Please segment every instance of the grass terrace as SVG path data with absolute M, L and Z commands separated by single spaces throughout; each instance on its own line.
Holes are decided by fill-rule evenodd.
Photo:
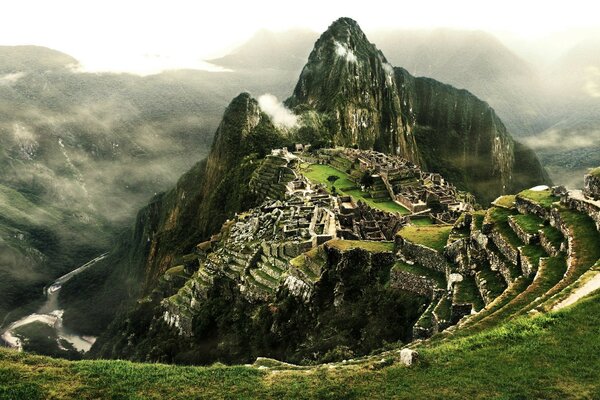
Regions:
M 527 233 L 532 234 L 536 234 L 544 225 L 544 221 L 540 218 L 535 215 L 531 214 L 525 214 L 521 215 L 516 215 L 512 217 L 515 222 Z
M 472 303 L 474 310 L 479 311 L 484 307 L 484 303 L 482 299 L 476 284 L 474 276 L 467 275 L 463 277 L 463 280 L 455 283 L 455 289 L 453 295 L 453 302 L 458 304 L 463 303 Z
M 542 230 L 550 242 L 554 247 L 559 248 L 564 239 L 564 238 L 561 232 L 557 229 L 551 226 L 547 226 L 543 228 L 542 229 Z
M 408 241 L 426 246 L 441 252 L 447 244 L 448 238 L 453 227 L 449 225 L 433 225 L 429 226 L 405 226 L 397 233 Z
M 505 195 L 497 198 L 492 204 L 498 207 L 506 208 L 511 209 L 515 207 L 515 200 L 516 196 L 514 195 Z
M 377 253 L 378 252 L 394 252 L 394 242 L 368 241 L 362 241 L 348 240 L 334 239 L 327 242 L 326 243 L 327 246 L 335 248 L 341 251 L 346 251 L 358 248 Z
M 528 199 L 538 204 L 547 209 L 550 209 L 551 205 L 561 199 L 557 196 L 553 196 L 550 189 L 538 191 L 526 190 L 522 191 L 517 195 L 527 199 Z
M 589 174 L 596 177 L 600 177 L 600 167 L 598 167 L 591 169 L 589 172 Z
M 337 193 L 349 195 L 353 197 L 355 201 L 362 201 L 366 203 L 370 206 L 377 209 L 388 212 L 396 212 L 404 215 L 410 213 L 406 208 L 389 199 L 376 201 L 369 197 L 369 194 L 362 191 L 358 188 L 356 183 L 352 181 L 348 174 L 331 166 L 322 164 L 311 164 L 301 169 L 301 173 L 314 183 L 319 183 L 323 184 L 330 190 L 333 184 L 327 180 L 328 177 L 334 175 L 340 178 L 333 183 Z
M 428 218 L 414 218 L 416 219 L 411 218 L 411 224 L 415 225 L 416 226 L 429 226 L 434 224 L 434 223 L 431 218 L 427 217 Z
M 518 247 L 523 245 L 522 241 L 519 238 L 509 225 L 508 222 L 508 217 L 514 214 L 513 212 L 502 208 L 497 207 L 493 207 L 488 210 L 490 220 L 494 223 L 494 227 L 509 243 L 512 246 L 516 249 Z

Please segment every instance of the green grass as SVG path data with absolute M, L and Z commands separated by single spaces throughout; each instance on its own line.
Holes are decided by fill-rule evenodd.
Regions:
M 450 322 L 451 318 L 451 310 L 452 302 L 448 296 L 443 296 L 433 310 L 439 321 L 441 320 Z
M 547 255 L 542 247 L 538 245 L 525 245 L 520 248 L 521 254 L 531 261 L 535 265 L 539 264 L 539 259 L 542 257 L 548 256 Z
M 597 230 L 594 222 L 588 215 L 559 206 L 558 209 L 561 216 L 568 227 L 570 232 L 572 248 L 572 262 L 571 267 L 563 279 L 545 293 L 544 296 L 537 300 L 538 304 L 564 289 L 568 286 L 576 281 L 580 276 L 593 267 L 600 257 L 600 234 Z
M 487 211 L 490 219 L 494 224 L 494 229 L 498 231 L 507 241 L 512 247 L 516 248 L 523 245 L 523 243 L 512 229 L 508 224 L 508 217 L 514 213 L 502 208 L 497 207 L 493 207 Z
M 502 294 L 502 293 L 507 287 L 505 282 L 498 272 L 493 271 L 488 267 L 479 271 L 479 277 L 486 281 L 485 287 L 489 290 L 493 298 L 495 298 Z
M 434 225 L 429 226 L 405 226 L 397 233 L 408 241 L 419 244 L 424 245 L 438 251 L 442 251 L 446 245 L 449 236 L 453 226 Z
M 461 303 L 471 303 L 476 311 L 481 310 L 484 306 L 483 300 L 475 283 L 475 277 L 468 275 L 467 276 L 463 276 L 463 280 L 459 282 L 455 283 L 455 287 L 453 297 L 453 302 L 458 304 Z
M 528 199 L 538 204 L 547 209 L 551 207 L 553 203 L 560 200 L 558 197 L 552 195 L 551 190 L 547 188 L 547 190 L 538 191 L 524 190 L 517 195 L 527 199 Z
M 334 239 L 327 242 L 326 243 L 327 246 L 335 248 L 342 251 L 346 251 L 358 248 L 366 250 L 372 252 L 394 252 L 394 242 L 368 241 L 344 240 Z
M 416 226 L 429 226 L 434 224 L 434 222 L 430 219 L 432 218 L 417 218 L 415 219 L 411 219 L 411 223 Z
M 419 276 L 424 276 L 432 280 L 436 283 L 439 288 L 446 288 L 446 280 L 445 275 L 441 272 L 432 270 L 416 264 L 411 265 L 400 261 L 394 264 L 393 269 L 397 269 L 403 271 Z
M 481 230 L 482 228 L 483 223 L 485 215 L 485 211 L 477 211 L 472 214 L 472 217 L 474 221 L 474 226 L 476 230 Z
M 334 175 L 340 177 L 333 184 L 338 194 L 345 194 L 353 197 L 355 201 L 363 201 L 373 208 L 388 212 L 396 212 L 404 215 L 410 213 L 406 208 L 390 200 L 389 197 L 384 201 L 374 201 L 369 195 L 358 188 L 356 183 L 352 181 L 349 175 L 331 166 L 322 164 L 312 164 L 306 168 L 300 170 L 301 173 L 314 183 L 319 183 L 324 184 L 330 191 L 332 184 L 326 179 L 330 176 Z
M 503 195 L 505 196 L 501 196 L 495 200 L 492 204 L 499 207 L 507 208 L 511 209 L 515 207 L 515 195 Z
M 303 370 L 272 371 L 240 366 L 187 367 L 156 364 L 140 364 L 122 361 L 92 361 L 70 362 L 0 349 L 0 398 L 21 399 L 255 399 L 465 399 L 571 399 L 598 398 L 600 394 L 600 358 L 592 356 L 600 351 L 600 343 L 597 338 L 600 321 L 600 295 L 595 295 L 559 312 L 529 317 L 521 317 L 491 329 L 465 337 L 426 342 L 418 348 L 421 361 L 410 369 L 397 364 L 380 369 L 372 369 L 360 364 L 341 368 L 320 367 Z
M 600 177 L 600 167 L 595 167 L 597 168 L 590 169 L 588 173 L 593 176 L 598 177 Z
M 516 215 L 512 217 L 513 219 L 521 229 L 527 233 L 532 234 L 536 234 L 544 225 L 544 221 L 540 218 L 532 214 L 525 214 L 521 215 Z
M 541 229 L 546 237 L 555 248 L 560 248 L 561 243 L 565 240 L 561 232 L 557 229 L 551 226 L 547 226 Z

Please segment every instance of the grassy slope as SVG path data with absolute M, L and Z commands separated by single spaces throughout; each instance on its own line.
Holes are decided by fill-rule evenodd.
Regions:
M 332 185 L 327 179 L 329 176 L 334 175 L 340 177 L 334 183 L 337 193 L 343 193 L 352 196 L 356 201 L 360 200 L 368 204 L 374 208 L 389 212 L 398 212 L 402 214 L 409 214 L 408 210 L 400 205 L 390 200 L 378 202 L 373 201 L 371 198 L 365 197 L 365 193 L 358 189 L 356 183 L 354 183 L 346 173 L 327 165 L 313 164 L 306 169 L 301 171 L 307 178 L 316 183 L 322 183 L 329 189 Z
M 442 251 L 446 244 L 450 233 L 452 229 L 452 226 L 431 225 L 432 226 L 407 226 L 401 229 L 397 234 L 414 243 L 425 245 L 435 250 Z
M 62 399 L 76 398 L 81 399 L 110 398 L 116 399 L 261 398 L 326 398 L 473 399 L 525 399 L 534 398 L 557 399 L 597 398 L 600 394 L 600 358 L 591 356 L 600 352 L 600 343 L 597 339 L 597 328 L 600 324 L 600 295 L 595 295 L 557 313 L 516 319 L 496 328 L 464 338 L 433 342 L 420 347 L 421 363 L 411 368 L 394 365 L 378 370 L 371 370 L 360 365 L 342 368 L 319 368 L 302 371 L 266 371 L 243 367 L 189 367 L 131 363 L 122 361 L 95 361 L 71 362 L 0 350 L 0 398 L 25 399 L 47 398 Z

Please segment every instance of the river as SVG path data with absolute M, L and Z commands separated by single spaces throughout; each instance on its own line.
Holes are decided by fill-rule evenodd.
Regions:
M 60 309 L 58 301 L 59 293 L 63 284 L 78 274 L 91 267 L 106 257 L 108 252 L 95 258 L 74 270 L 58 278 L 43 291 L 47 299 L 42 306 L 34 313 L 26 316 L 12 323 L 7 327 L 0 330 L 1 334 L 0 337 L 6 346 L 20 350 L 23 348 L 21 340 L 15 333 L 17 328 L 36 322 L 40 322 L 53 327 L 59 339 L 64 339 L 73 345 L 78 351 L 87 352 L 95 342 L 96 338 L 92 336 L 81 335 L 64 327 L 63 322 L 63 315 L 64 311 Z

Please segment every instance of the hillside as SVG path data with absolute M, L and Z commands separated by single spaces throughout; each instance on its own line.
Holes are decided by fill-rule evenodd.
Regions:
M 269 71 L 269 80 L 264 79 L 266 72 L 249 71 L 213 73 L 198 70 L 172 71 L 144 77 L 126 74 L 80 72 L 77 60 L 57 51 L 37 46 L 1 46 L 0 53 L 0 202 L 3 211 L 0 223 L 0 320 L 3 324 L 36 307 L 32 302 L 40 299 L 43 287 L 54 279 L 107 250 L 113 237 L 134 220 L 136 211 L 156 194 L 172 186 L 180 176 L 208 153 L 213 135 L 229 99 L 244 89 L 279 94 L 290 90 L 293 83 L 286 83 L 273 71 Z
M 395 364 L 383 368 L 376 363 L 389 358 L 389 354 L 355 365 L 324 366 L 298 370 L 281 368 L 266 369 L 244 366 L 189 367 L 131 363 L 123 361 L 94 361 L 70 362 L 4 350 L 0 350 L 0 396 L 15 399 L 127 398 L 170 399 L 204 398 L 208 399 L 245 398 L 334 399 L 338 398 L 461 399 L 467 396 L 474 399 L 501 398 L 579 399 L 597 397 L 600 366 L 597 358 L 588 356 L 598 351 L 596 337 L 600 311 L 600 298 L 595 294 L 567 309 L 533 317 L 525 316 L 484 332 L 464 338 L 433 342 L 419 350 L 420 361 L 411 368 Z

